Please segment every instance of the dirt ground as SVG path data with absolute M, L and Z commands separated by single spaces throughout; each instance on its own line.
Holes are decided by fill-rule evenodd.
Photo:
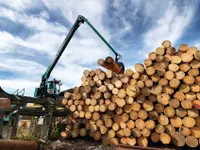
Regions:
M 135 146 L 134 148 L 126 147 L 117 147 L 105 146 L 101 144 L 101 142 L 94 141 L 92 138 L 77 138 L 79 139 L 68 140 L 64 140 L 62 139 L 54 141 L 49 141 L 49 143 L 44 145 L 39 148 L 42 150 L 137 150 L 142 149 L 141 147 Z M 176 147 L 173 145 L 164 145 L 160 143 L 156 144 L 156 145 L 151 143 L 150 142 L 149 147 L 143 149 L 148 150 L 186 150 L 184 149 L 191 150 L 195 150 L 186 146 L 181 148 L 180 147 Z
M 41 146 L 41 150 L 112 150 L 116 148 L 108 146 L 104 146 L 99 142 L 97 142 L 89 138 L 88 139 L 84 139 L 78 138 L 79 139 L 67 140 L 63 140 L 49 141 L 49 143 L 45 145 Z
M 49 141 L 46 143 L 41 144 L 41 142 L 38 143 L 33 141 L 28 141 L 28 143 L 23 142 L 23 140 L 0 140 L 0 149 L 3 150 L 13 150 L 13 148 L 17 150 L 25 150 L 29 149 L 36 150 L 142 150 L 140 149 L 147 150 L 186 150 L 184 149 L 190 150 L 194 150 L 194 149 L 186 147 L 179 148 L 172 145 L 167 145 L 167 146 L 160 143 L 161 144 L 152 145 L 150 142 L 149 147 L 143 148 L 142 148 L 138 146 L 131 147 L 127 146 L 116 146 L 118 147 L 106 146 L 103 145 L 99 142 L 97 142 L 90 138 L 77 138 L 79 139 L 68 140 L 64 140 L 62 139 L 53 141 Z

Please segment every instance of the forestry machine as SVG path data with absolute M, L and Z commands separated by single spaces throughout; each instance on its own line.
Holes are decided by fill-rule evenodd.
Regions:
M 43 74 L 39 88 L 36 88 L 34 93 L 34 97 L 23 96 L 23 95 L 10 94 L 6 93 L 0 86 L 0 97 L 8 98 L 11 100 L 11 104 L 12 108 L 8 109 L 4 112 L 5 116 L 9 117 L 12 116 L 26 115 L 35 116 L 44 116 L 49 114 L 50 112 L 50 116 L 66 116 L 67 112 L 67 110 L 59 110 L 55 107 L 61 106 L 60 102 L 58 101 L 59 97 L 63 95 L 64 92 L 60 92 L 61 81 L 59 80 L 54 79 L 50 81 L 49 80 L 50 75 L 55 66 L 74 34 L 81 24 L 86 23 L 99 37 L 109 48 L 114 54 L 115 56 L 115 64 L 119 64 L 118 65 L 121 70 L 121 72 L 124 72 L 124 66 L 122 62 L 119 62 L 121 55 L 114 50 L 111 46 L 90 23 L 84 16 L 79 15 L 76 20 L 60 47 L 53 62 L 51 63 L 44 74 Z M 25 107 L 27 103 L 32 103 L 39 104 L 43 106 L 42 109 L 37 110 L 33 109 L 29 109 Z M 1 107 L 0 110 L 1 112 Z M 0 119 L 1 121 L 1 116 Z
M 60 94 L 60 89 L 61 81 L 55 79 L 51 81 L 48 80 L 52 71 L 57 63 L 60 57 L 64 51 L 74 34 L 81 24 L 86 23 L 99 37 L 110 49 L 114 54 L 116 63 L 119 65 L 123 73 L 124 69 L 124 65 L 123 63 L 118 61 L 121 57 L 121 55 L 116 52 L 111 46 L 100 34 L 94 27 L 95 26 L 91 25 L 89 21 L 83 16 L 79 15 L 76 20 L 68 34 L 64 40 L 57 53 L 56 57 L 53 62 L 47 69 L 45 73 L 43 74 L 41 82 L 40 87 L 35 89 L 34 97 L 58 97 Z

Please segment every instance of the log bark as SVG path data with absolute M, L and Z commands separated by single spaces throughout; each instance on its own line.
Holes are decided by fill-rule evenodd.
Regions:
M 175 73 L 175 77 L 180 80 L 181 80 L 185 77 L 185 73 L 183 71 L 179 71 Z
M 141 74 L 144 73 L 145 70 L 143 64 L 141 64 L 137 63 L 136 65 L 135 63 L 135 70 L 139 73 Z
M 164 93 L 160 95 L 157 95 L 157 100 L 160 104 L 164 105 L 167 105 L 169 102 L 170 98 L 168 94 Z
M 152 60 L 156 60 L 156 58 L 157 54 L 155 52 L 150 52 L 152 53 L 149 53 L 148 57 L 150 57 L 148 58 Z
M 136 128 L 134 128 L 133 130 L 132 128 L 132 133 L 135 138 L 138 138 L 142 135 L 140 129 Z
M 181 118 L 185 117 L 187 114 L 187 110 L 183 109 L 185 108 L 180 107 L 176 109 L 176 116 L 180 117 Z
M 143 129 L 142 130 L 142 136 L 147 137 L 149 137 L 151 133 L 151 131 L 149 129 L 145 128 Z
M 152 101 L 145 100 L 143 103 L 143 105 L 142 105 L 145 110 L 148 111 L 148 112 L 153 110 L 154 106 L 152 102 Z
M 150 88 L 151 87 L 153 86 L 153 81 L 149 79 L 146 79 L 144 83 L 145 83 L 145 86 Z
M 168 80 L 164 78 L 160 79 L 158 84 L 161 86 L 167 86 L 168 84 Z
M 183 82 L 188 85 L 190 85 L 194 84 L 195 80 L 193 76 L 186 76 L 183 78 Z
M 103 126 L 100 127 L 100 133 L 102 134 L 106 134 L 108 132 L 108 128 L 107 127 L 103 125 Z
M 158 113 L 155 111 L 152 111 L 148 112 L 148 117 L 153 120 L 157 120 L 158 118 Z
M 181 84 L 179 88 L 179 91 L 184 93 L 188 93 L 190 90 L 190 86 L 186 84 Z
M 186 145 L 192 148 L 194 148 L 198 146 L 199 144 L 198 140 L 196 140 L 198 139 L 193 136 L 189 136 L 187 137 L 186 138 Z
M 124 133 L 125 138 L 126 137 L 130 137 L 131 135 L 131 129 L 130 129 L 126 127 L 126 128 L 123 129 Z
M 129 145 L 134 146 L 136 143 L 136 138 L 132 137 L 127 137 L 129 138 L 126 138 L 128 146 Z
M 90 71 L 89 70 L 85 70 L 83 73 L 84 76 L 87 77 L 90 75 Z
M 164 115 L 160 115 L 158 118 L 158 122 L 162 125 L 166 125 L 169 124 L 169 119 Z
M 141 105 L 139 103 L 135 102 L 133 102 L 131 106 L 132 110 L 135 111 L 139 111 L 141 109 Z
M 156 73 L 155 72 L 155 71 L 154 67 L 150 66 L 146 68 L 146 71 L 147 75 L 151 76 Z
M 127 138 L 123 137 L 121 138 L 120 139 L 120 143 L 124 145 L 127 145 Z
M 180 105 L 180 103 L 178 99 L 172 99 L 169 101 L 169 105 L 174 108 L 178 108 Z
M 187 52 L 189 48 L 187 44 L 181 44 L 179 47 L 179 51 L 186 52 Z
M 120 128 L 122 129 L 126 128 L 126 123 L 122 121 L 119 123 Z
M 113 138 L 109 140 L 109 142 L 111 146 L 115 146 L 119 144 L 119 140 L 117 138 Z
M 148 141 L 146 137 L 142 136 L 137 139 L 137 143 L 138 145 L 143 147 L 147 147 L 148 143 Z
M 123 113 L 123 109 L 121 107 L 117 107 L 116 111 L 115 109 L 116 114 L 117 114 L 119 115 Z
M 193 59 L 193 54 L 189 53 L 184 53 L 181 55 L 181 59 L 183 63 L 184 62 L 188 63 L 192 61 Z
M 178 101 L 183 101 L 185 98 L 185 96 L 183 92 L 178 91 L 178 93 L 177 91 L 174 95 L 174 98 L 180 100 Z
M 193 105 L 192 101 L 188 100 L 185 100 L 181 101 L 181 106 L 185 109 L 192 109 Z
M 115 131 L 111 129 L 111 130 L 108 131 L 108 138 L 114 138 L 116 136 L 116 132 Z
M 165 48 L 170 48 L 171 46 L 171 42 L 168 40 L 166 40 L 162 42 L 162 46 Z
M 186 73 L 187 72 L 191 69 L 190 65 L 186 63 L 182 63 L 179 67 L 180 69 L 180 71 L 182 71 Z
M 81 137 L 85 137 L 87 134 L 87 132 L 85 128 L 81 128 L 80 131 L 80 133 L 79 133 Z
M 151 66 L 153 64 L 152 60 L 147 58 L 147 59 L 144 60 L 144 63 L 146 67 Z
M 172 71 L 167 71 L 164 75 L 165 79 L 169 80 L 169 81 L 173 79 L 175 75 L 174 74 Z
M 183 125 L 186 127 L 191 128 L 195 126 L 195 119 L 188 117 L 184 117 L 182 120 Z
M 147 111 L 143 109 L 141 110 L 139 110 L 138 115 L 139 118 L 143 120 L 147 119 L 148 115 Z
M 135 124 L 133 120 L 129 120 L 126 124 L 127 127 L 131 129 L 133 129 L 135 126 Z
M 135 124 L 136 128 L 141 129 L 145 128 L 145 122 L 141 119 L 137 119 L 135 122 Z
M 97 120 L 96 122 L 96 126 L 99 127 L 103 126 L 104 124 L 103 120 Z
M 191 130 L 188 128 L 184 126 L 183 126 L 179 128 L 179 132 L 183 134 L 182 135 L 186 137 L 190 135 L 191 135 Z
M 158 143 L 160 140 L 160 136 L 157 132 L 153 132 L 153 134 L 152 132 L 150 137 L 152 142 L 154 143 Z
M 200 138 L 200 127 L 195 127 L 191 128 L 192 135 L 196 138 Z
M 182 126 L 182 122 L 181 118 L 180 118 L 176 116 L 175 116 L 171 118 L 170 117 L 170 122 L 172 125 L 173 126 L 176 128 L 178 128 Z
M 171 88 L 172 87 L 174 89 L 178 88 L 178 87 L 180 84 L 180 80 L 179 80 L 175 78 L 171 79 L 173 80 L 170 80 L 169 84 Z
M 188 112 L 188 116 L 192 118 L 195 118 L 199 116 L 199 112 L 198 109 L 192 108 L 193 109 L 189 109 Z
M 132 111 L 131 106 L 130 104 L 126 104 L 123 109 L 124 112 L 126 113 L 130 113 Z
M 175 109 L 173 107 L 169 106 L 165 108 L 164 111 L 164 115 L 169 118 L 173 117 L 175 114 Z
M 173 57 L 172 55 L 171 62 L 173 64 L 180 64 L 181 62 L 181 57 L 174 55 Z
M 138 113 L 135 111 L 131 111 L 130 116 L 131 119 L 133 120 L 137 120 L 138 118 Z
M 165 129 L 165 127 L 163 125 L 159 124 L 158 123 L 155 127 L 155 132 L 160 133 L 158 134 L 164 133 Z
M 155 127 L 155 121 L 154 121 L 150 119 L 145 122 L 145 127 L 150 130 L 153 130 Z
M 94 112 L 92 115 L 92 119 L 95 121 L 99 120 L 100 118 L 100 114 L 98 112 Z
M 125 74 L 129 77 L 131 77 L 133 75 L 133 71 L 131 69 L 127 69 L 125 72 Z
M 200 60 L 200 51 L 197 51 L 194 55 L 197 60 Z
M 96 131 L 93 136 L 94 140 L 99 141 L 100 140 L 102 135 L 101 135 L 100 131 Z
M 117 123 L 113 123 L 112 128 L 114 131 L 118 131 L 119 129 L 119 125 Z
M 165 130 L 168 134 L 173 135 L 176 131 L 175 127 L 171 124 L 169 124 L 165 126 Z
M 169 144 L 171 141 L 171 136 L 169 134 L 165 133 L 161 133 L 160 136 L 160 141 L 164 144 Z
M 173 136 L 172 134 L 172 143 L 177 146 L 179 147 L 183 147 L 185 144 L 185 137 L 180 133 L 176 132 L 176 134 L 175 132 Z
M 170 55 L 171 56 L 175 54 L 176 53 L 176 49 L 173 47 L 168 47 L 170 48 L 166 48 L 166 54 Z

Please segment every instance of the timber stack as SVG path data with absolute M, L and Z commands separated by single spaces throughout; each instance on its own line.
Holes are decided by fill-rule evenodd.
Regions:
M 131 145 L 137 145 L 145 147 L 151 142 L 156 143 L 160 142 L 166 145 L 171 143 L 178 147 L 182 147 L 186 145 L 193 148 L 199 146 L 200 132 L 200 118 L 199 114 L 200 104 L 200 77 L 199 73 L 200 63 L 200 51 L 195 47 L 189 47 L 185 44 L 180 45 L 177 52 L 172 46 L 170 41 L 167 40 L 162 43 L 162 47 L 158 47 L 154 52 L 149 53 L 148 58 L 144 59 L 144 64 L 139 63 L 135 64 L 135 71 L 128 69 L 122 74 L 116 74 L 111 71 L 104 71 L 100 69 L 92 70 L 85 70 L 82 79 L 82 85 L 73 89 L 73 93 L 66 92 L 62 101 L 63 105 L 72 112 L 72 115 L 66 119 L 67 124 L 65 130 L 60 134 L 64 138 L 72 138 L 90 136 L 97 140 L 101 140 L 104 145 L 116 145 L 120 144 Z M 105 66 L 112 62 L 112 58 L 109 57 L 104 60 L 97 61 Z

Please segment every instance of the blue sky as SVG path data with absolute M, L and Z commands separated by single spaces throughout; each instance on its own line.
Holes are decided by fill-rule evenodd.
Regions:
M 42 75 L 54 58 L 59 47 L 79 14 L 85 16 L 96 28 L 123 57 L 122 61 L 125 63 L 126 67 L 133 69 L 135 62 L 142 62 L 149 52 L 154 50 L 161 45 L 162 41 L 166 39 L 171 40 L 173 44 L 176 48 L 183 43 L 200 48 L 200 30 L 199 26 L 200 22 L 200 1 L 196 0 L 112 0 L 0 0 L 0 84 L 6 91 L 11 92 L 24 88 L 26 89 L 26 95 L 33 95 L 34 88 L 38 86 Z M 114 56 L 103 43 L 92 31 L 87 25 L 83 24 L 78 30 L 63 54 L 57 65 L 53 71 L 51 77 L 61 79 L 63 83 L 62 89 L 67 89 L 73 86 L 80 84 L 82 73 L 85 69 L 95 69 L 97 66 L 96 62 L 100 58 L 104 58 L 108 55 Z

